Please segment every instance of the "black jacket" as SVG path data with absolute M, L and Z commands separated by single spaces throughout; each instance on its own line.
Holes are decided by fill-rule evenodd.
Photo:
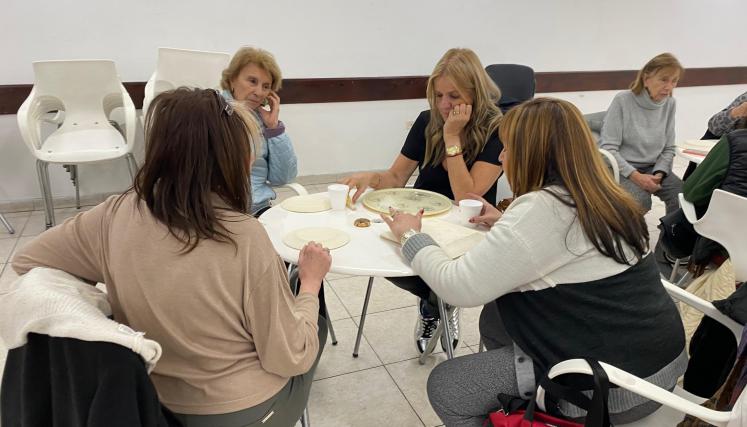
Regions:
M 136 426 L 161 427 L 180 425 L 166 408 L 162 407 L 140 356 L 129 349 L 112 343 L 102 342 L 89 342 L 71 338 L 59 338 L 30 333 L 24 346 L 12 349 L 8 352 L 0 394 L 0 424 L 5 427 L 87 426 L 128 427 Z

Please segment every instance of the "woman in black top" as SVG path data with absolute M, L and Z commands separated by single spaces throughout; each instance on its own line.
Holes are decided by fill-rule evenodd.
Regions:
M 440 193 L 456 201 L 467 198 L 469 193 L 478 194 L 495 205 L 497 179 L 502 170 L 498 157 L 503 147 L 497 135 L 497 129 L 502 113 L 497 105 L 501 96 L 500 91 L 487 74 L 475 53 L 468 49 L 454 49 L 448 50 L 436 65 L 428 81 L 426 93 L 430 109 L 420 113 L 412 127 L 399 154 L 390 168 L 384 172 L 357 173 L 341 181 L 357 190 L 353 197 L 354 203 L 368 187 L 376 189 L 403 187 L 417 167 L 420 173 L 413 187 Z M 407 278 L 391 278 L 394 284 L 420 297 L 419 319 L 416 324 L 415 339 L 418 350 L 423 353 L 438 324 L 439 316 L 435 296 L 418 276 Z M 457 345 L 459 311 L 454 307 L 448 307 L 447 314 L 454 337 L 453 347 Z

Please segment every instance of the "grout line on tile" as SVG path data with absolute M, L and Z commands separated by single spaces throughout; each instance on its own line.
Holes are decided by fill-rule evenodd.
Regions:
M 423 426 L 427 425 L 423 419 L 410 401 L 405 393 L 387 368 L 388 364 L 384 364 L 384 368 L 387 373 L 392 381 L 400 392 L 414 413 L 418 418 Z

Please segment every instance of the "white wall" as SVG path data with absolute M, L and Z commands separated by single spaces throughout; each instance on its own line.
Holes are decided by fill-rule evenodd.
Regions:
M 155 1 L 103 2 L 95 0 L 5 0 L 0 17 L 0 84 L 33 83 L 32 60 L 74 58 L 114 58 L 123 81 L 145 81 L 154 68 L 157 46 L 167 46 L 232 52 L 241 44 L 253 44 L 273 51 L 288 78 L 317 77 L 427 75 L 443 52 L 453 46 L 468 46 L 478 53 L 485 64 L 506 62 L 525 63 L 540 71 L 637 69 L 653 55 L 667 50 L 675 53 L 686 67 L 747 66 L 742 26 L 747 7 L 744 0 L 682 1 L 673 0 L 616 2 L 592 0 L 563 1 L 551 0 L 477 0 L 455 3 L 449 0 L 318 0 L 311 2 L 283 0 L 256 2 L 234 0 L 194 1 L 161 0 Z M 283 105 L 281 115 L 294 141 L 300 160 L 300 174 L 309 175 L 388 167 L 406 135 L 406 126 L 427 104 L 422 100 L 327 104 Z M 39 198 L 33 160 L 20 139 L 13 115 L 0 116 L 0 203 Z M 747 85 L 727 87 L 681 88 L 676 91 L 678 102 L 677 130 L 679 138 L 696 138 L 702 134 L 707 118 L 747 89 Z M 83 195 L 124 189 L 128 176 L 123 162 L 81 167 L 81 191 Z M 585 113 L 606 109 L 614 92 L 552 94 L 576 103 Z M 74 194 L 66 174 L 58 166 L 50 168 L 56 197 Z

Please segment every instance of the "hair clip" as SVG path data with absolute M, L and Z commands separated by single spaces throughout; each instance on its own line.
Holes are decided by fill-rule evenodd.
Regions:
M 222 112 L 226 114 L 228 116 L 232 116 L 234 110 L 231 104 L 226 101 L 219 90 L 215 89 L 214 91 L 217 96 L 222 104 Z

